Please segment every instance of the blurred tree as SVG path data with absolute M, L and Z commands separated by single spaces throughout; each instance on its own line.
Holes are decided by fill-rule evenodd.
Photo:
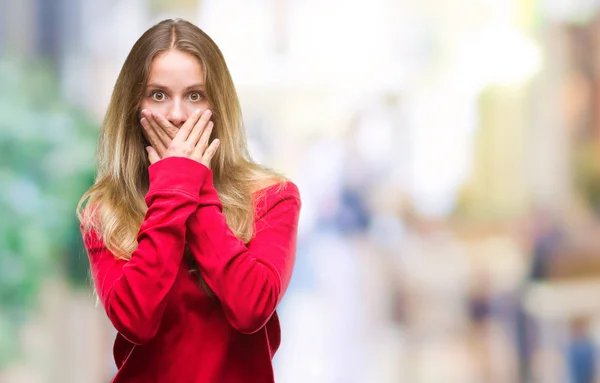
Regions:
M 575 186 L 593 211 L 600 216 L 600 143 L 590 139 L 579 144 L 574 154 L 573 173 Z
M 74 209 L 79 198 L 92 181 L 94 176 L 93 163 L 97 133 L 92 120 L 84 113 L 69 106 L 61 96 L 61 89 L 57 78 L 48 65 L 40 62 L 3 58 L 0 62 L 0 82 L 3 90 L 0 94 L 0 183 L 2 190 L 0 197 L 0 368 L 18 355 L 17 329 L 34 306 L 40 287 L 45 279 L 66 275 L 75 286 L 85 285 L 87 278 L 87 261 L 78 230 Z

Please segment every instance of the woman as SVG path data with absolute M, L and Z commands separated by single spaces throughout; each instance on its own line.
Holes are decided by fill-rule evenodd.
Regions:
M 280 343 L 280 329 L 276 309 L 290 281 L 294 261 L 300 199 L 296 185 L 274 172 L 253 162 L 248 154 L 237 95 L 222 54 L 213 41 L 193 24 L 180 20 L 165 20 L 146 31 L 134 45 L 118 77 L 100 134 L 97 179 L 80 201 L 78 211 L 96 292 L 118 334 L 113 347 L 118 372 L 113 382 L 273 382 L 272 358 Z

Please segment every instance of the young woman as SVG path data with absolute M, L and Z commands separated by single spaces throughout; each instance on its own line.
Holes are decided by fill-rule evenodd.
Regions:
M 297 186 L 274 172 L 252 161 L 248 153 L 237 95 L 223 56 L 213 41 L 197 27 L 183 20 L 164 20 L 146 31 L 134 45 L 118 77 L 100 134 L 96 182 L 80 200 L 78 211 L 96 292 L 118 334 L 113 347 L 118 372 L 113 382 L 185 382 L 206 383 L 273 382 L 272 358 L 280 343 L 280 325 L 275 311 L 290 281 L 294 262 L 298 220 L 301 202 Z

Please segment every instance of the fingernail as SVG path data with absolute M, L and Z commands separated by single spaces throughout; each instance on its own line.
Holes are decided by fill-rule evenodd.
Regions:
M 139 121 L 143 124 L 144 124 L 148 121 L 147 120 L 145 117 L 143 118 Z
M 147 146 L 146 149 L 147 152 L 150 153 L 150 146 Z
M 210 116 L 212 114 L 211 110 L 207 109 L 206 111 L 205 109 L 205 113 L 204 111 L 205 116 Z

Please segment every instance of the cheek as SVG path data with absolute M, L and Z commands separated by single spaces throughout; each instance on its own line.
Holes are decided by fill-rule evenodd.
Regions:
M 147 109 L 154 113 L 164 115 L 167 109 L 166 107 L 166 103 L 160 103 L 152 102 L 147 100 L 143 100 L 140 105 L 140 113 L 141 111 L 142 110 Z
M 186 103 L 186 105 L 185 110 L 188 116 L 192 115 L 196 110 L 200 110 L 202 114 L 204 111 L 211 108 L 211 106 L 208 102 L 204 101 L 200 101 L 202 102 L 190 102 Z
M 141 101 L 140 106 L 140 112 L 145 109 L 150 109 L 150 105 L 149 101 L 145 98 Z

